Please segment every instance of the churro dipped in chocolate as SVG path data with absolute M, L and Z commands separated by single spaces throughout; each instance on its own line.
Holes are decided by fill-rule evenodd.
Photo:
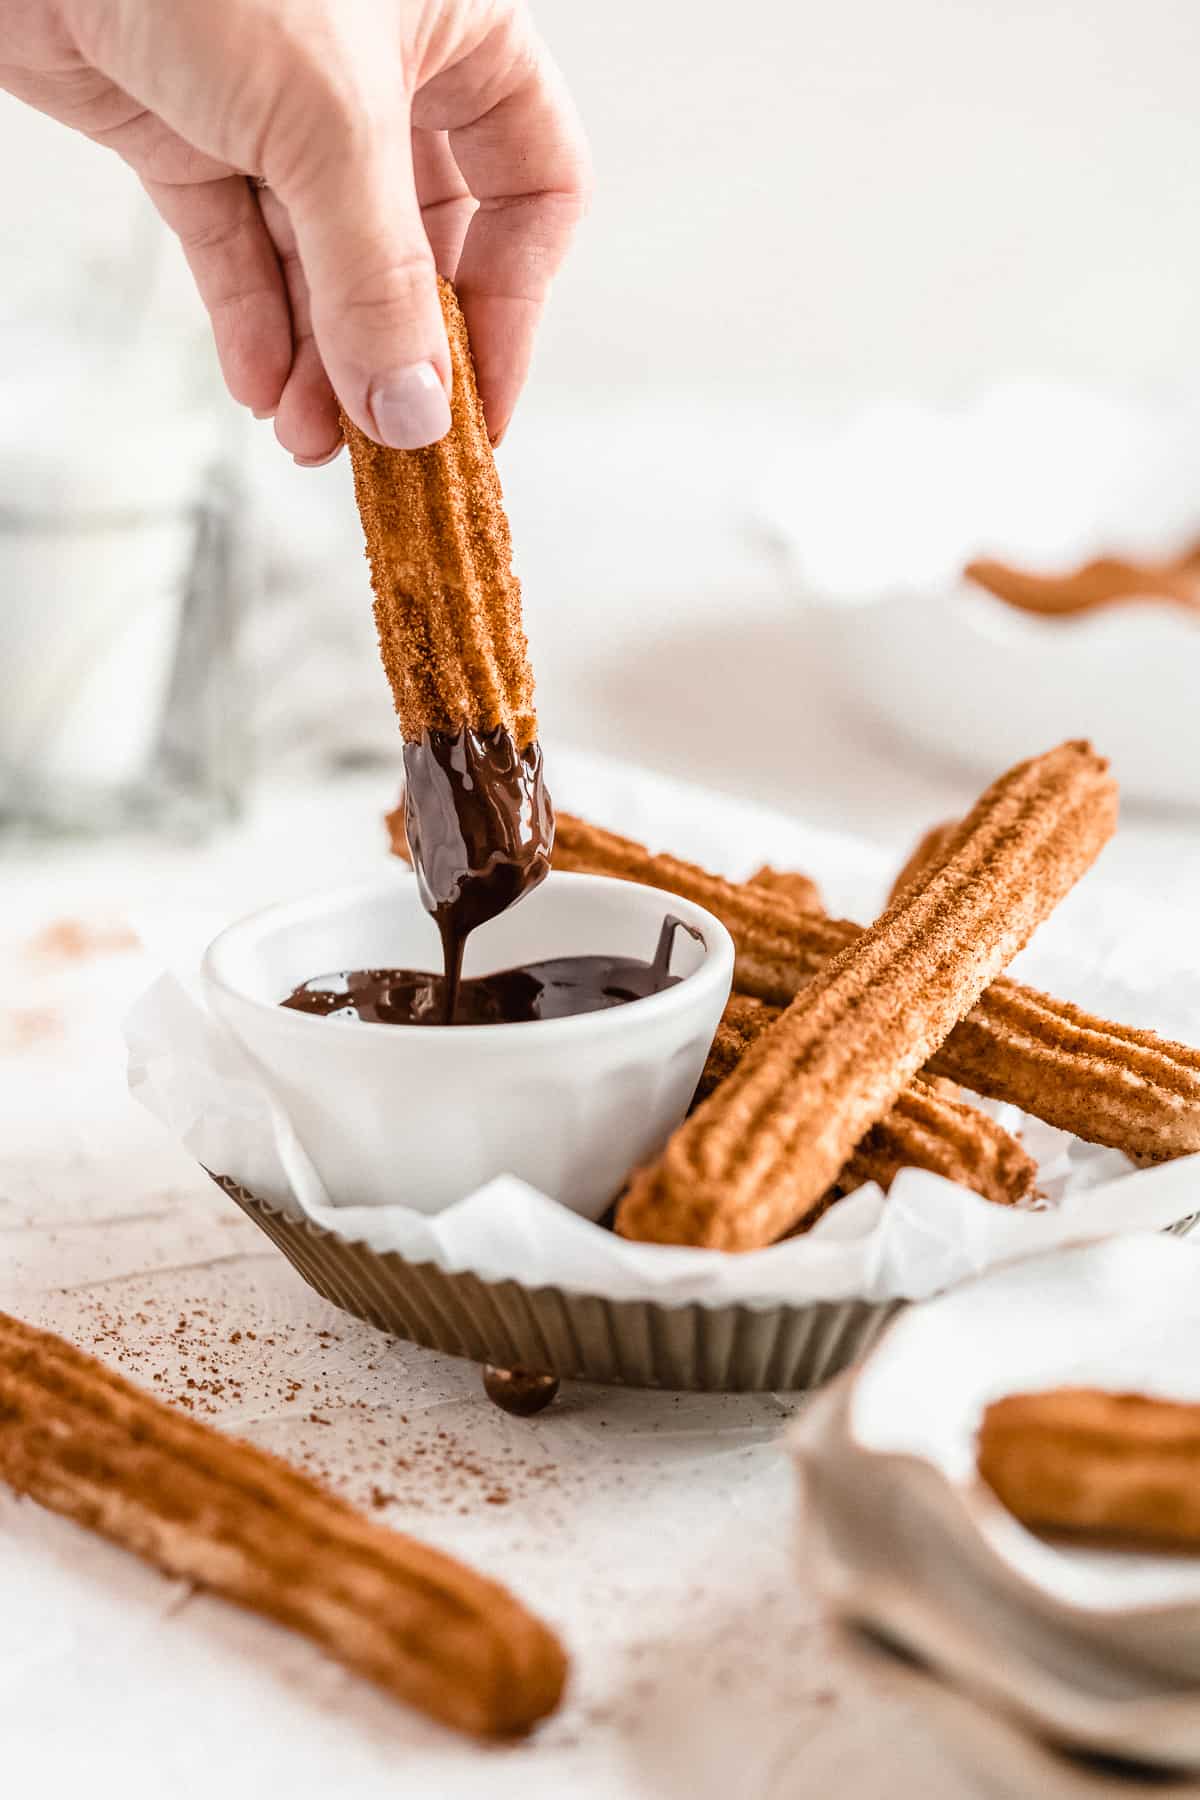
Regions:
M 875 1182 L 886 1192 L 902 1168 L 923 1168 L 968 1188 L 995 1204 L 1014 1205 L 1035 1196 L 1038 1165 L 1019 1143 L 993 1119 L 957 1096 L 950 1083 L 915 1078 L 898 1098 L 890 1112 L 865 1134 L 832 1184 L 840 1195 L 850 1194 L 866 1182 Z M 745 996 L 733 995 L 720 1022 L 697 1092 L 697 1103 L 707 1098 L 735 1069 L 751 1045 L 780 1017 L 780 1010 Z
M 373 1524 L 273 1455 L 230 1439 L 164 1405 L 65 1341 L 0 1314 L 0 1482 L 119 1545 L 177 1579 L 189 1581 L 305 1636 L 345 1666 L 447 1725 L 479 1736 L 500 1737 L 524 1733 L 557 1706 L 567 1663 L 557 1638 L 503 1588 L 439 1552 Z
M 1000 976 L 945 1041 L 928 1070 L 990 1098 L 1005 1100 L 1083 1139 L 1120 1149 L 1130 1155 L 1160 1159 L 1200 1151 L 1200 1050 L 1104 1019 Z M 774 1006 L 785 1006 L 810 979 L 860 935 L 862 926 L 797 907 L 778 894 L 731 882 L 673 857 L 654 855 L 638 843 L 564 813 L 557 816 L 556 867 L 607 874 L 680 893 L 714 912 L 732 933 L 737 951 L 735 989 Z
M 1200 1548 L 1200 1406 L 1100 1390 L 1068 1389 L 1009 1396 L 986 1408 L 978 1439 L 978 1472 L 1009 1511 L 1032 1529 L 1092 1534 L 1139 1544 Z
M 909 1080 L 1094 859 L 1116 826 L 1116 784 L 1089 745 L 1075 741 L 1016 767 L 987 790 L 962 828 L 948 861 L 915 881 L 897 902 L 806 985 L 776 1023 L 750 1048 L 734 1072 L 673 1136 L 657 1163 L 635 1175 L 618 1208 L 616 1230 L 635 1239 L 736 1251 L 764 1246 L 801 1224 L 818 1205 L 864 1134 L 889 1111 Z
M 452 1018 L 466 936 L 536 886 L 548 870 L 554 823 L 537 741 L 532 677 L 501 489 L 477 389 L 465 323 L 451 284 L 439 282 L 453 370 L 452 429 L 440 443 L 413 452 L 384 448 L 344 420 L 370 568 L 381 651 L 404 737 L 408 837 L 425 905 L 438 922 L 446 957 L 447 1016 Z

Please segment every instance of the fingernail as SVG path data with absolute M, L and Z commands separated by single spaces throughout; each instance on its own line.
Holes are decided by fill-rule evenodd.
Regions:
M 253 417 L 259 421 L 265 421 L 274 418 L 276 409 L 272 408 L 267 410 L 252 409 Z
M 431 363 L 423 362 L 393 372 L 372 384 L 368 398 L 375 434 L 380 442 L 393 448 L 414 449 L 435 443 L 445 436 L 451 425 L 450 407 L 439 375 Z
M 332 450 L 323 456 L 315 457 L 306 457 L 294 454 L 294 461 L 297 466 L 303 468 L 315 468 L 327 465 L 338 456 L 342 448 L 342 443 L 340 442 Z

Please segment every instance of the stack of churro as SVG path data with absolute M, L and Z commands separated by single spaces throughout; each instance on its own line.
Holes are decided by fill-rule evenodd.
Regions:
M 1023 1147 L 960 1091 L 1009 1102 L 1087 1141 L 1113 1146 L 1138 1159 L 1163 1159 L 1200 1150 L 1200 1052 L 1145 1031 L 1111 1023 L 1012 981 L 997 972 L 1096 855 L 1115 823 L 1116 785 L 1088 746 L 1070 743 L 1011 772 L 987 792 L 969 819 L 928 832 L 899 875 L 888 914 L 869 930 L 825 915 L 813 881 L 769 869 L 739 884 L 563 813 L 557 821 L 556 867 L 622 878 L 679 893 L 717 914 L 735 938 L 735 991 L 712 1048 L 693 1112 L 653 1170 L 639 1172 L 617 1210 L 617 1229 L 636 1238 L 748 1248 L 806 1227 L 835 1195 L 875 1179 L 883 1188 L 906 1165 L 933 1170 L 1001 1204 L 1030 1200 L 1036 1191 L 1036 1167 Z M 389 818 L 394 850 L 406 854 L 402 818 Z

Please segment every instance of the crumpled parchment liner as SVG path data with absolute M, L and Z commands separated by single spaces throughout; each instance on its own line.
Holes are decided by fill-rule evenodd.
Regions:
M 263 1201 L 307 1218 L 338 1236 L 447 1270 L 623 1300 L 777 1305 L 857 1298 L 875 1301 L 924 1299 L 992 1266 L 1073 1242 L 1171 1225 L 1200 1205 L 1200 1158 L 1187 1158 L 1139 1172 L 1120 1153 L 1088 1146 L 1008 1108 L 994 1109 L 1009 1129 L 1020 1129 L 1040 1165 L 1048 1203 L 1042 1210 L 1004 1209 L 925 1171 L 903 1170 L 886 1198 L 873 1185 L 835 1206 L 808 1235 L 744 1255 L 629 1243 L 589 1222 L 520 1181 L 503 1175 L 432 1218 L 404 1205 L 369 1209 L 326 1193 L 289 1124 L 233 1040 L 173 976 L 161 977 L 125 1022 L 132 1092 L 207 1170 L 231 1177 Z

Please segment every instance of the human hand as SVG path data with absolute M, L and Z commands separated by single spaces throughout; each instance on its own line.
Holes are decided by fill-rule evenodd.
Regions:
M 543 300 L 586 202 L 587 150 L 565 89 L 520 0 L 133 0 L 3 0 L 0 10 L 0 86 L 119 153 L 138 174 L 160 214 L 179 237 L 210 318 L 225 380 L 234 398 L 275 423 L 277 438 L 304 465 L 326 461 L 341 445 L 337 400 L 364 431 L 385 443 L 408 449 L 438 440 L 448 429 L 450 368 L 434 270 L 454 279 L 470 330 L 480 390 L 493 442 L 503 434 L 524 380 Z

